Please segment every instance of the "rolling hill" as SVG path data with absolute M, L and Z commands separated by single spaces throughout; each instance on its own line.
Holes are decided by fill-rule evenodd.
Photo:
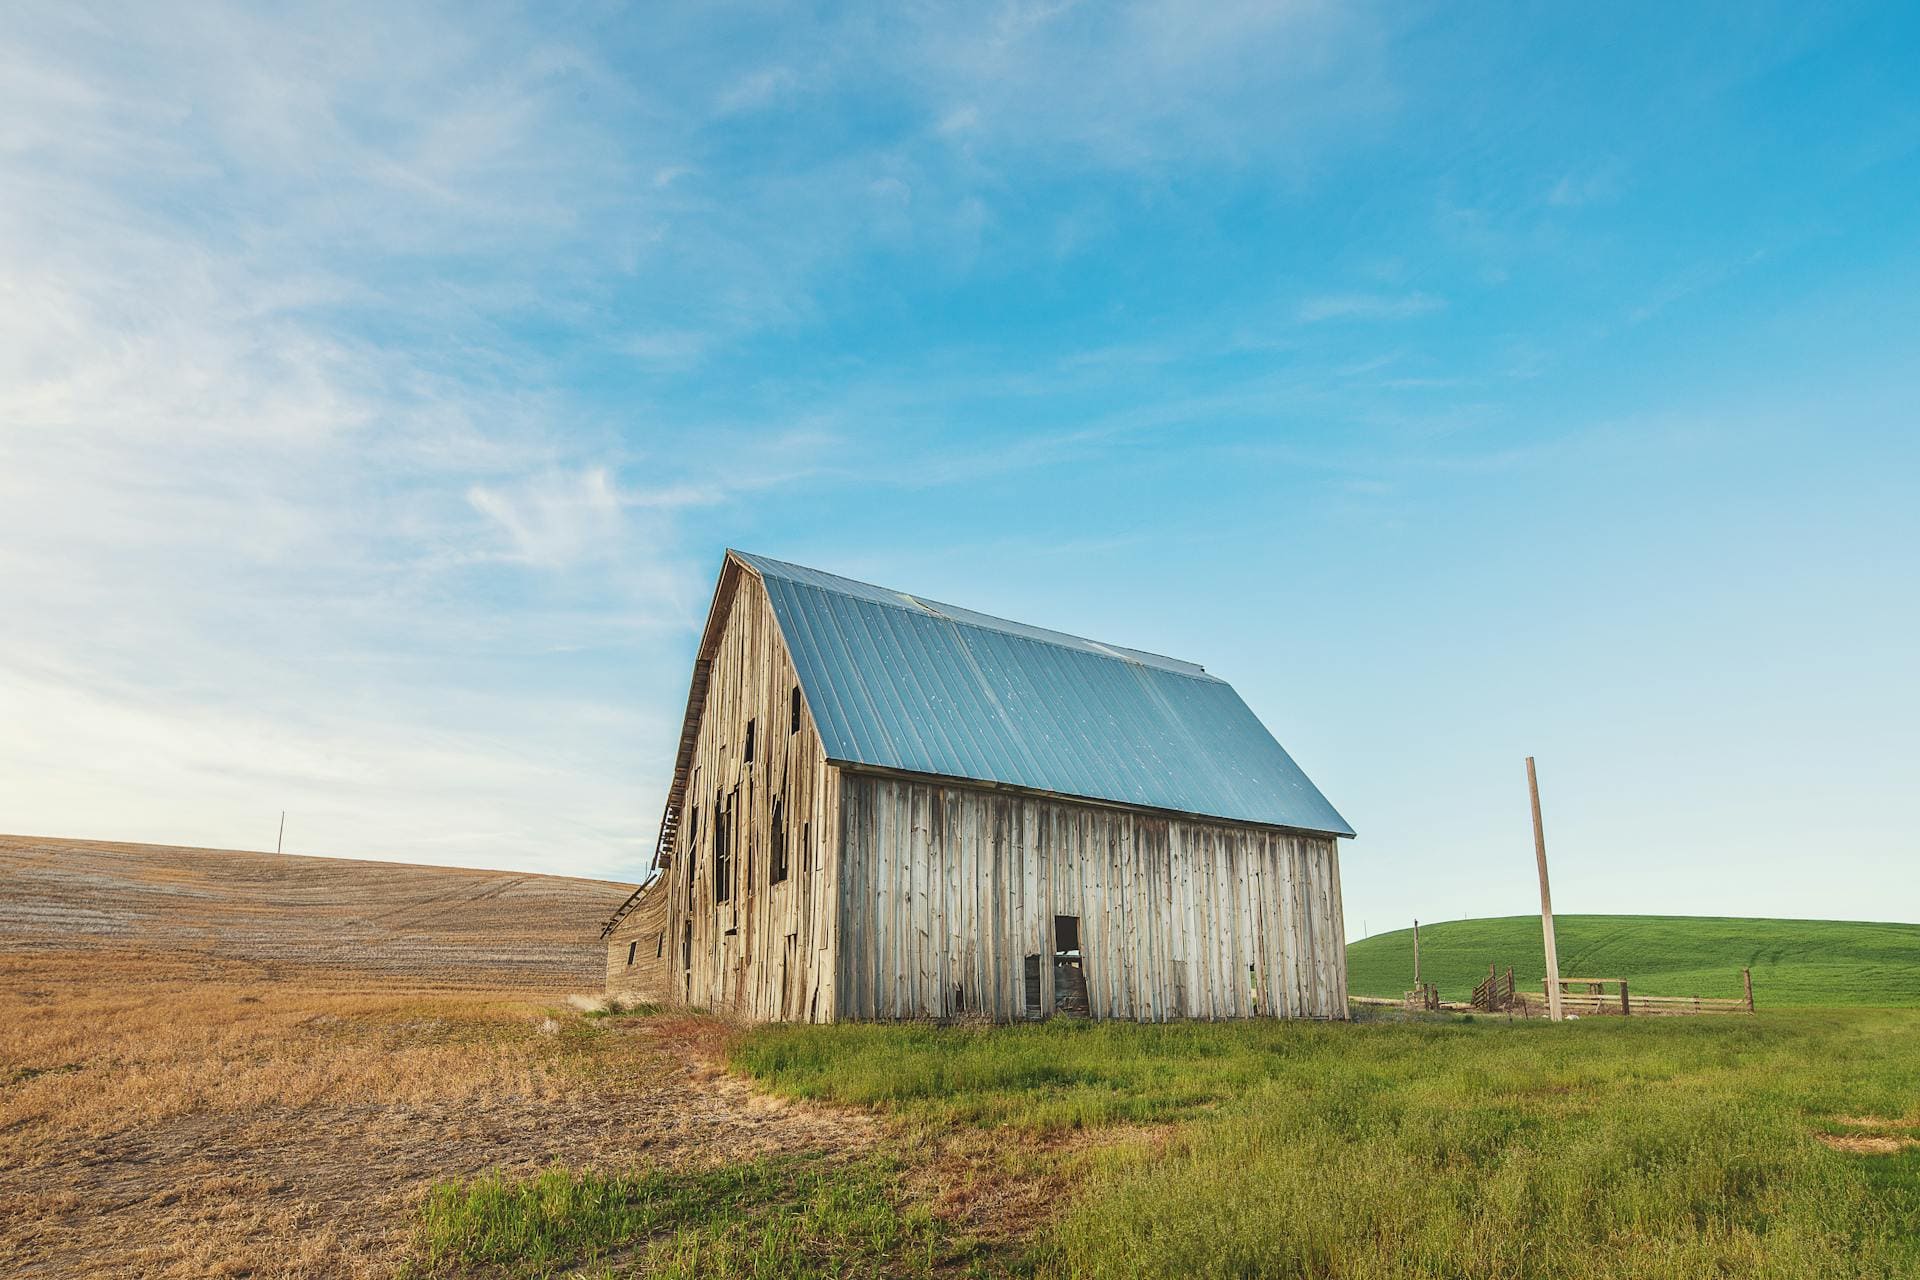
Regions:
M 1633 991 L 1647 995 L 1738 996 L 1741 967 L 1752 967 L 1757 1006 L 1920 1006 L 1920 924 L 1716 917 L 1571 915 L 1556 917 L 1556 938 L 1562 976 L 1627 979 Z M 1545 968 L 1539 917 L 1531 915 L 1422 924 L 1420 932 L 1422 978 L 1438 985 L 1443 999 L 1466 1000 L 1491 963 L 1514 968 L 1517 986 L 1539 993 Z M 1349 990 L 1355 995 L 1400 996 L 1412 983 L 1412 931 L 1408 929 L 1374 935 L 1348 945 Z
M 600 986 L 605 968 L 598 929 L 633 886 L 598 880 L 306 856 L 0 835 L 0 952 L 87 950 L 106 962 L 103 973 L 124 970 L 115 960 L 187 955 L 252 964 L 265 979 L 310 974 L 317 969 L 433 985 L 555 990 Z

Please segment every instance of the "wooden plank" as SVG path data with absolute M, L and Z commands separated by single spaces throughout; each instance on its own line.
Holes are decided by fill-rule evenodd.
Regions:
M 937 869 L 933 866 L 929 829 L 930 793 L 927 786 L 914 785 L 906 788 L 910 831 L 907 849 L 909 880 L 912 896 L 911 917 L 906 936 L 909 953 L 907 959 L 908 993 L 902 1015 L 908 1017 L 926 1017 L 935 1013 L 932 974 L 934 942 L 931 924 L 931 880 Z
M 1344 928 L 1344 909 L 1341 891 L 1338 840 L 1329 837 L 1325 842 L 1331 901 L 1331 920 L 1334 931 L 1330 949 L 1334 967 L 1334 1016 L 1345 1018 L 1345 996 L 1347 988 L 1346 954 L 1347 946 Z
M 1546 990 L 1550 1018 L 1554 1021 L 1561 1021 L 1563 993 L 1558 977 L 1559 973 L 1540 800 L 1534 757 L 1528 756 L 1526 765 L 1539 886 L 1547 979 Z

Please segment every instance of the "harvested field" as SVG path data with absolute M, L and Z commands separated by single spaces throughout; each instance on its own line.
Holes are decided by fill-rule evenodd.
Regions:
M 788 1196 L 830 1197 L 891 1186 L 890 1164 L 873 1156 L 880 1123 L 858 1111 L 790 1103 L 757 1092 L 722 1066 L 733 1031 L 708 1018 L 584 1014 L 566 995 L 598 989 L 605 971 L 598 927 L 631 887 L 607 882 L 334 859 L 0 836 L 0 1274 L 25 1278 L 242 1277 L 301 1279 L 467 1273 L 467 1262 L 421 1263 L 425 1205 L 459 1205 L 460 1187 L 633 1177 L 754 1182 L 766 1203 L 711 1205 L 712 1219 L 690 1221 L 699 1275 Z M 833 1247 L 872 1253 L 873 1211 L 849 1224 L 866 1234 Z M 885 1209 L 878 1224 L 911 1239 L 898 1217 Z
M 315 971 L 335 969 L 427 986 L 558 991 L 599 988 L 605 971 L 598 929 L 633 886 L 597 880 L 317 857 L 0 835 L 0 953 L 90 948 L 95 966 L 117 967 L 133 949 L 146 956 L 196 955 L 254 965 L 261 977 L 296 976 L 309 981 Z
M 659 1220 L 573 1215 L 526 1229 L 558 1231 L 562 1259 L 597 1258 L 647 1275 L 760 1275 L 772 1248 L 781 1273 L 925 1274 L 973 1251 L 972 1239 L 1011 1240 L 1033 1220 L 1002 1143 L 893 1134 L 868 1111 L 784 1100 L 757 1091 L 723 1065 L 739 1032 L 713 1019 L 657 1014 L 607 1016 L 566 996 L 598 989 L 604 970 L 597 928 L 630 888 L 603 882 L 328 859 L 0 836 L 0 1273 L 10 1277 L 226 1277 L 287 1278 L 549 1274 L 535 1253 L 488 1254 L 489 1222 L 555 1195 L 631 1197 L 640 1187 Z
M 620 886 L 585 885 L 586 916 L 497 906 L 540 877 L 16 840 L 5 845 L 7 936 L 0 938 L 0 1275 L 30 1277 L 393 1277 L 407 1280 L 835 1276 L 1402 1276 L 1871 1278 L 1920 1273 L 1920 1123 L 1913 1010 L 1795 1010 L 1737 1019 L 1592 1019 L 1571 1023 L 1385 1016 L 1346 1025 L 1303 1023 L 754 1027 L 662 1012 L 605 1015 L 565 1000 L 569 948 L 600 961 L 592 934 Z M 102 921 L 66 945 L 22 904 L 93 905 Z M 466 916 L 439 900 L 447 875 L 502 888 Z M 486 986 L 495 935 L 521 958 L 510 989 Z M 58 852 L 77 849 L 119 880 L 97 893 Z M 545 882 L 528 895 L 558 902 L 569 882 Z
M 418 1204 L 435 1182 L 489 1173 L 529 1177 L 556 1163 L 585 1168 L 705 1168 L 779 1154 L 864 1151 L 875 1129 L 864 1115 L 766 1100 L 718 1068 L 719 1028 L 694 1019 L 592 1018 L 515 993 L 411 991 L 385 981 L 347 987 L 332 970 L 313 975 L 336 985 L 262 977 L 256 964 L 203 959 L 138 961 L 104 985 L 89 975 L 90 952 L 0 955 L 0 1274 L 24 1277 L 387 1277 L 407 1254 Z

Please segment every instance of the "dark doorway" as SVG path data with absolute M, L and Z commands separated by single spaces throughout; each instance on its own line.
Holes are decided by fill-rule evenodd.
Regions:
M 1055 1012 L 1084 1017 L 1091 1015 L 1080 940 L 1080 920 L 1074 916 L 1054 916 L 1055 955 L 1054 964 Z

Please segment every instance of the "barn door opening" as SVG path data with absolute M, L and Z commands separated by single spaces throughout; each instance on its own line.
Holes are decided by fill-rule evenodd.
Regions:
M 1056 1012 L 1085 1017 L 1091 1015 L 1080 938 L 1080 922 L 1078 916 L 1054 916 L 1055 953 L 1054 958 L 1054 1003 Z

